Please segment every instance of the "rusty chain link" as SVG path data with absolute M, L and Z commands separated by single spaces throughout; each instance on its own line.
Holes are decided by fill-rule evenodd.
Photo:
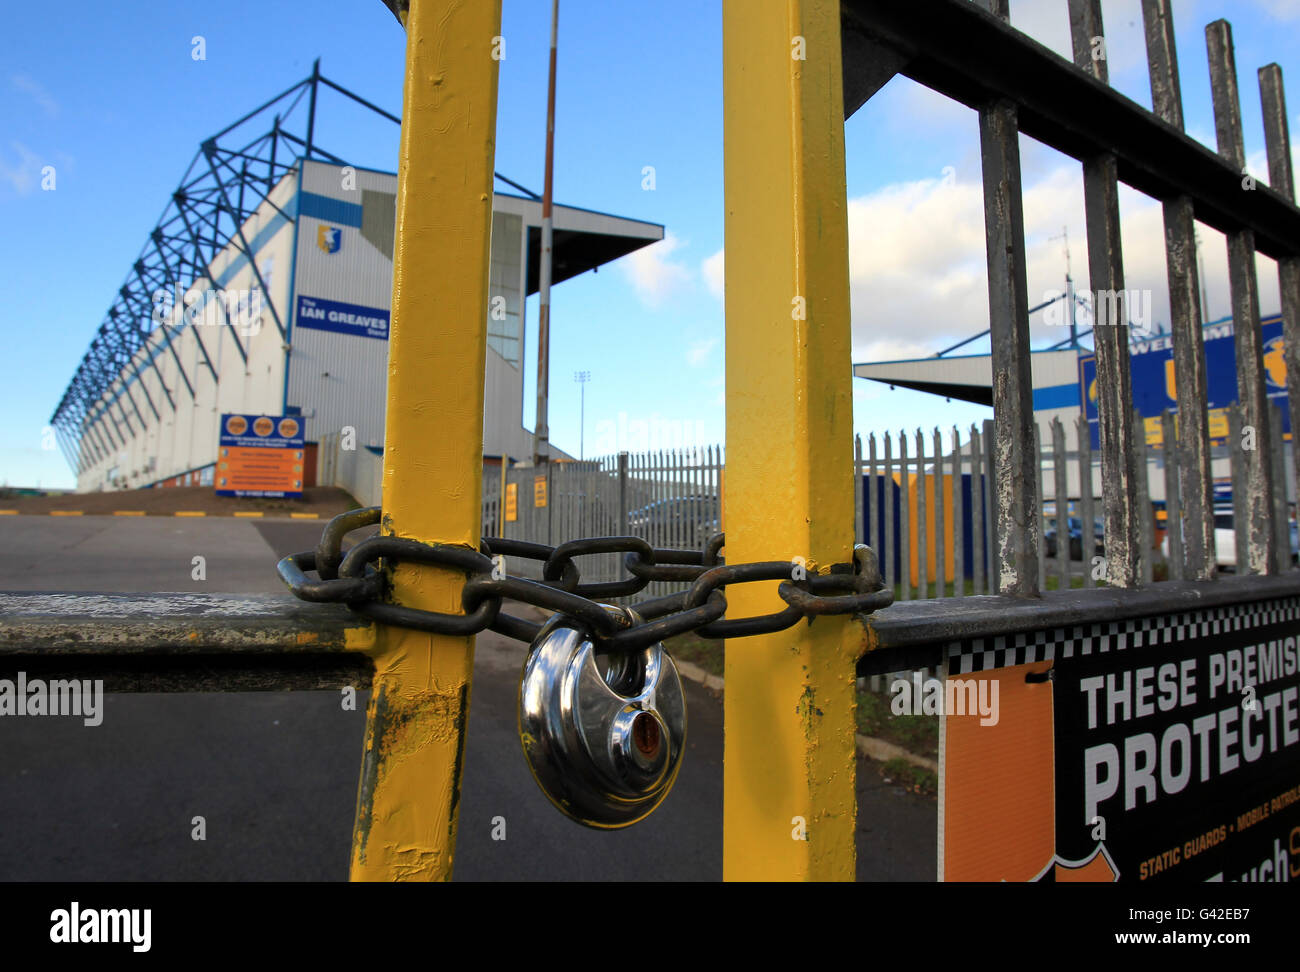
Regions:
M 582 619 L 592 628 L 602 651 L 631 652 L 680 633 L 693 632 L 705 638 L 733 638 L 780 631 L 819 615 L 867 613 L 892 604 L 893 592 L 884 590 L 875 554 L 866 545 L 855 546 L 853 563 L 833 565 L 829 574 L 800 576 L 793 562 L 781 561 L 728 565 L 720 558 L 725 536 L 717 533 L 703 551 L 657 548 L 638 537 L 603 537 L 574 540 L 555 546 L 503 538 L 483 538 L 479 549 L 378 535 L 356 543 L 344 555 L 343 542 L 348 533 L 380 523 L 379 506 L 342 513 L 327 524 L 315 550 L 289 555 L 276 565 L 280 578 L 297 597 L 314 602 L 341 603 L 373 621 L 443 634 L 472 635 L 489 629 L 525 642 L 533 642 L 542 625 L 500 611 L 505 598 Z M 466 573 L 462 597 L 463 614 L 432 612 L 389 603 L 389 572 L 375 563 L 382 558 L 386 568 L 398 562 L 430 564 Z M 728 585 L 779 580 L 778 594 L 786 606 L 780 611 L 748 618 L 726 619 Z M 691 584 L 687 590 L 629 605 L 643 622 L 629 627 L 592 598 L 632 597 L 656 580 Z M 583 584 L 575 558 L 597 553 L 622 553 L 630 579 Z M 507 555 L 542 562 L 542 580 L 506 575 L 496 559 Z

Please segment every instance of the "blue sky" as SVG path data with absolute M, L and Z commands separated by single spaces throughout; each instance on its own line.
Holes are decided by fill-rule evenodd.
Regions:
M 71 487 L 73 477 L 59 451 L 42 450 L 42 431 L 137 253 L 201 140 L 309 73 L 317 56 L 326 75 L 393 112 L 400 110 L 404 34 L 379 1 L 321 0 L 310 5 L 234 0 L 221 4 L 135 0 L 129 4 L 66 3 L 55 18 L 42 5 L 13 5 L 0 41 L 0 240 L 6 357 L 3 402 L 10 420 L 0 427 L 0 483 Z M 666 242 L 554 290 L 551 429 L 556 444 L 576 453 L 579 433 L 577 370 L 590 370 L 585 421 L 587 453 L 622 445 L 607 433 L 620 419 L 647 421 L 662 436 L 717 443 L 723 440 L 723 189 L 720 3 L 697 0 L 561 0 L 556 201 L 665 224 Z M 925 355 L 988 326 L 975 114 L 897 77 L 846 125 L 855 361 Z M 1256 67 L 1277 60 L 1291 84 L 1290 125 L 1300 140 L 1300 0 L 1174 0 L 1188 133 L 1213 146 L 1203 25 L 1223 15 L 1233 21 L 1248 154 L 1255 174 L 1265 175 Z M 505 0 L 496 169 L 534 189 L 541 187 L 549 2 Z M 1078 163 L 1022 140 L 1031 298 L 1060 287 L 1064 271 L 1062 227 L 1068 227 L 1076 282 L 1087 286 L 1082 194 Z M 855 425 L 860 434 L 899 426 L 969 425 L 991 411 L 855 380 Z M 1128 191 L 1122 197 L 1128 286 L 1154 289 L 1156 320 L 1167 319 L 1159 206 Z M 1139 0 L 1105 0 L 1111 82 L 1132 99 L 1149 106 Z M 335 104 L 322 109 L 321 143 L 361 165 L 395 169 L 396 131 Z M 1069 49 L 1064 0 L 1012 0 L 1012 23 L 1061 53 Z M 1210 316 L 1227 313 L 1226 263 L 1221 236 L 1203 229 Z M 1274 264 L 1260 259 L 1260 291 L 1265 313 L 1278 307 Z M 40 170 L 49 164 L 57 171 L 55 191 L 41 191 Z M 525 423 L 532 426 L 532 368 L 525 391 Z M 205 38 L 206 61 L 190 57 L 195 35 Z M 1038 326 L 1035 343 L 1048 344 L 1060 331 Z M 643 167 L 655 168 L 655 189 L 643 190 Z

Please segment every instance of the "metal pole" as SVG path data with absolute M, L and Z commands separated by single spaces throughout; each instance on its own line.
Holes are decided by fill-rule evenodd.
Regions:
M 1283 322 L 1283 350 L 1286 367 L 1293 472 L 1296 484 L 1300 485 L 1300 449 L 1295 448 L 1300 429 L 1300 257 L 1292 256 L 1278 260 L 1280 299 Z M 1281 68 L 1276 63 L 1259 69 L 1258 74 L 1263 112 L 1270 187 L 1289 201 L 1295 198 L 1289 130 Z M 1282 549 L 1284 567 L 1290 563 L 1289 526 Z M 1280 452 L 1284 447 L 1283 428 L 1280 422 L 1275 427 L 1275 441 Z M 1275 489 L 1285 495 L 1287 480 L 1285 474 L 1275 482 Z M 1282 509 L 1289 523 L 1289 509 L 1284 503 Z
M 617 458 L 618 466 L 618 498 L 619 520 L 619 534 L 624 536 L 628 535 L 628 463 L 629 457 L 627 451 L 620 451 Z
M 383 490 L 384 534 L 477 548 L 480 540 L 484 373 L 489 299 L 489 251 L 499 62 L 485 54 L 485 39 L 500 34 L 500 0 L 467 4 L 451 0 L 412 0 L 406 19 L 407 47 L 399 160 Z M 374 657 L 375 671 L 369 704 L 351 859 L 353 880 L 448 880 L 452 872 L 474 646 L 473 637 L 436 635 L 407 628 L 380 626 L 366 649 Z M 393 599 L 414 609 L 460 612 L 464 572 L 415 563 L 399 563 L 392 571 Z
M 928 573 L 929 568 L 928 543 L 928 525 L 929 505 L 927 495 L 928 478 L 925 471 L 924 438 L 922 430 L 918 427 L 915 438 L 917 450 L 917 503 L 918 597 L 925 600 L 929 596 Z
M 1043 511 L 1045 504 L 1046 493 L 1043 480 L 1044 451 L 1042 437 L 1042 428 L 1036 420 L 1035 425 L 1036 482 L 1040 499 L 1040 514 L 1039 521 L 1043 528 L 1040 534 L 1040 541 L 1037 552 L 1037 571 L 1039 579 L 1040 589 L 1046 589 L 1047 583 L 1046 554 L 1046 543 L 1045 536 L 1046 520 Z
M 1040 506 L 1034 467 L 1034 437 L 1027 285 L 1018 119 L 1016 104 L 1003 99 L 980 109 L 979 118 L 985 223 L 992 365 L 994 374 L 992 435 L 985 437 L 991 455 L 989 493 L 991 516 L 989 575 L 991 592 L 1027 596 L 1039 594 L 1036 564 L 1040 530 Z M 1010 21 L 1008 0 L 977 0 L 979 5 L 1004 21 Z
M 934 507 L 935 528 L 936 598 L 945 597 L 947 558 L 947 553 L 945 541 L 945 482 L 947 478 L 943 471 L 942 442 L 940 430 L 936 425 L 933 433 L 934 461 L 934 488 L 935 492 Z
M 901 587 L 900 600 L 911 600 L 911 544 L 914 533 L 910 505 L 910 484 L 908 444 L 906 430 L 900 430 L 898 440 L 900 473 L 899 512 L 899 576 Z
M 972 424 L 970 432 L 971 476 L 971 515 L 970 519 L 972 542 L 972 570 L 973 594 L 980 595 L 986 593 L 984 578 L 985 550 L 989 533 L 985 513 L 983 471 L 981 463 L 982 451 L 980 444 L 980 436 L 976 426 Z
M 1166 525 L 1168 545 L 1167 580 L 1183 580 L 1183 538 L 1184 530 L 1176 468 L 1177 444 L 1176 418 L 1172 412 L 1166 410 L 1161 414 L 1162 435 L 1161 454 L 1164 471 Z
M 1266 575 L 1278 571 L 1277 553 L 1271 521 L 1273 513 L 1273 475 L 1269 458 L 1272 442 L 1262 359 L 1255 239 L 1252 229 L 1227 233 L 1230 290 L 1234 330 L 1238 394 L 1242 426 L 1255 439 L 1252 447 L 1243 453 L 1249 571 Z M 1246 164 L 1231 27 L 1225 19 L 1210 24 L 1205 28 L 1219 154 L 1238 172 L 1245 174 Z
M 534 441 L 534 462 L 540 464 L 549 460 L 549 429 L 548 425 L 550 294 L 552 271 L 552 216 L 554 140 L 554 119 L 555 115 L 558 13 L 559 0 L 553 0 L 550 43 L 544 185 L 543 191 L 540 264 L 539 323 L 537 376 L 537 402 Z
M 1277 552 L 1278 571 L 1290 570 L 1291 564 L 1291 554 L 1287 489 L 1285 447 L 1282 437 L 1283 412 L 1280 406 L 1269 400 L 1267 407 L 1270 413 L 1271 428 L 1275 431 L 1277 445 L 1269 452 L 1274 485 L 1274 503 L 1273 514 L 1274 536 Z
M 964 465 L 961 449 L 959 430 L 954 426 L 951 434 L 952 452 L 953 506 L 953 545 L 954 563 L 953 580 L 955 597 L 965 596 L 965 557 L 968 547 L 965 542 L 964 517 Z
M 880 512 L 881 502 L 879 498 L 879 482 L 877 462 L 877 447 L 875 433 L 871 432 L 868 439 L 869 457 L 869 469 L 867 477 L 867 486 L 863 512 L 865 532 L 864 542 L 877 552 L 879 558 L 884 558 L 884 551 L 880 533 L 881 529 Z M 883 559 L 879 559 L 880 564 L 884 563 Z
M 574 372 L 574 380 L 580 385 L 580 460 L 585 460 L 585 384 L 590 380 L 591 372 L 583 370 Z
M 882 506 L 884 516 L 883 545 L 881 556 L 883 575 L 887 588 L 893 589 L 897 581 L 898 574 L 895 538 L 896 534 L 896 508 L 894 500 L 894 492 L 892 450 L 892 440 L 889 430 L 883 433 L 883 458 L 884 468 L 882 488 L 883 497 Z
M 994 420 L 984 419 L 982 442 L 983 450 L 982 461 L 985 472 L 985 484 L 984 497 L 986 526 L 989 538 L 986 547 L 985 576 L 988 594 L 1005 593 L 999 588 L 998 555 L 999 547 L 996 532 L 999 527 L 995 495 L 995 476 L 994 452 L 996 443 Z M 1036 527 L 1042 524 L 1037 512 L 1042 500 L 1035 500 Z M 1036 536 L 1041 537 L 1041 530 L 1036 530 Z
M 1233 518 L 1236 554 L 1235 559 L 1235 569 L 1238 574 L 1246 574 L 1249 564 L 1248 552 L 1249 534 L 1246 523 L 1247 498 L 1246 469 L 1241 435 L 1242 423 L 1240 402 L 1228 407 L 1229 429 L 1228 449 L 1230 460 Z
M 1140 585 L 1150 585 L 1153 579 L 1152 562 L 1153 536 L 1153 512 L 1150 499 L 1148 450 L 1145 431 L 1145 421 L 1136 408 L 1132 410 L 1132 419 L 1134 432 L 1136 476 L 1135 487 L 1137 496 L 1138 558 L 1136 566 Z
M 855 542 L 868 543 L 864 536 L 864 519 L 862 493 L 862 441 L 860 435 L 854 435 L 854 458 L 853 481 L 855 504 Z
M 510 459 L 504 453 L 500 458 L 499 490 L 497 524 L 497 536 L 505 537 L 505 504 L 506 482 L 506 469 Z
M 1084 576 L 1083 585 L 1086 589 L 1095 586 L 1093 575 L 1093 559 L 1096 555 L 1093 468 L 1091 448 L 1091 429 L 1085 415 L 1079 414 L 1076 423 L 1076 437 L 1080 485 L 1080 506 L 1083 523 Z
M 1203 329 L 1208 314 L 1203 263 L 1195 227 L 1193 201 L 1186 195 L 1164 202 L 1167 274 L 1171 301 L 1171 334 L 1173 339 L 1178 431 L 1177 443 L 1167 443 L 1168 456 L 1176 461 L 1183 530 L 1179 576 L 1191 580 L 1212 579 L 1216 573 L 1213 518 L 1213 488 L 1210 439 L 1206 406 L 1208 399 Z M 1143 14 L 1154 113 L 1181 131 L 1184 125 L 1172 13 L 1167 0 L 1143 0 Z
M 1090 285 L 1093 295 L 1097 401 L 1101 461 L 1107 578 L 1109 584 L 1121 587 L 1137 587 L 1138 535 L 1133 427 L 1127 296 L 1124 287 L 1116 155 L 1107 153 L 1083 160 Z M 1075 65 L 1104 83 L 1108 81 L 1106 59 L 1092 59 L 1092 39 L 1103 34 L 1100 0 L 1070 0 L 1070 17 Z M 1061 522 L 1058 509 L 1058 543 Z
M 850 473 L 853 435 L 844 127 L 839 0 L 723 0 L 727 375 L 727 561 L 735 563 L 803 558 L 822 569 L 851 560 L 854 509 Z M 745 639 L 744 649 L 725 652 L 723 874 L 728 879 L 853 880 L 855 872 L 854 662 L 862 650 L 863 630 L 848 616 L 828 616 L 779 632 Z M 738 617 L 773 610 L 771 586 L 749 584 L 728 590 L 729 612 Z M 792 57 L 791 36 L 803 39 L 807 61 Z
M 315 113 L 320 75 L 320 59 L 318 58 L 314 61 L 310 84 L 310 90 L 308 112 L 308 124 L 305 149 L 305 157 L 309 159 L 312 157 L 314 139 Z
M 1063 425 L 1058 417 L 1052 419 L 1049 429 L 1051 435 L 1057 538 L 1056 563 L 1059 589 L 1067 591 L 1070 587 L 1070 539 L 1067 471 L 1065 461 L 1065 441 Z

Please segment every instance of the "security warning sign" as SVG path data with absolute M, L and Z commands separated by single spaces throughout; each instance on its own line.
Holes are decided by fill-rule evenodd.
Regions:
M 1119 629 L 1090 639 L 1055 666 L 1057 856 L 1078 861 L 1104 846 L 1124 880 L 1279 881 L 1300 879 L 1300 672 L 1297 667 L 1297 634 L 1300 630 L 1300 598 L 1242 605 L 1113 626 Z
M 991 732 L 969 719 L 945 719 L 944 877 L 949 880 L 1111 880 L 1127 882 L 1300 881 L 1300 598 L 1287 598 L 951 645 L 948 680 L 999 680 L 1002 716 Z M 996 808 L 974 778 L 1004 771 L 1008 777 Z
M 247 497 L 299 497 L 303 490 L 304 440 L 301 420 L 293 416 L 226 414 L 221 417 L 220 441 L 214 481 L 216 495 Z

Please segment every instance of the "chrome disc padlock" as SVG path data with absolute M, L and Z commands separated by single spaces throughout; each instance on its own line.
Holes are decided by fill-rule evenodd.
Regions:
M 577 822 L 599 829 L 617 829 L 636 823 L 657 808 L 671 789 L 680 767 L 686 732 L 686 713 L 681 681 L 671 657 L 660 643 L 630 653 L 598 659 L 591 629 L 582 619 L 556 614 L 543 627 L 530 648 L 521 682 L 518 711 L 520 737 L 529 769 L 543 792 L 558 809 Z M 642 619 L 629 609 L 601 605 L 625 623 L 640 623 Z

